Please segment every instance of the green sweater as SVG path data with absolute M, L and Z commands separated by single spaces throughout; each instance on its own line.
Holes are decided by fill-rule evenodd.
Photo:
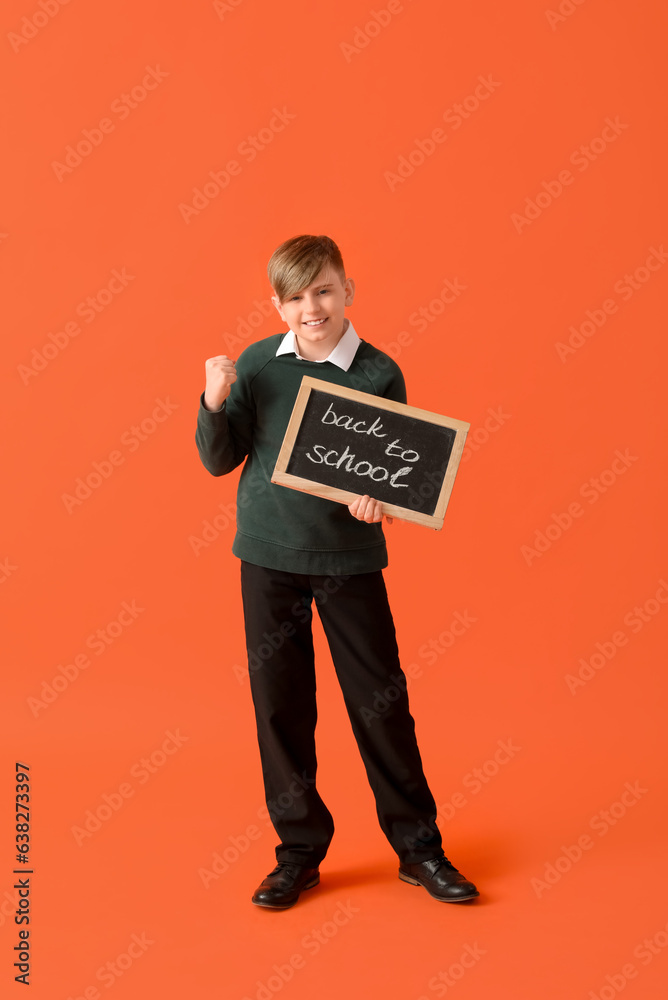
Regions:
M 237 491 L 237 530 L 231 551 L 240 559 L 261 566 L 300 574 L 341 575 L 371 572 L 388 566 L 387 550 L 381 522 L 369 523 L 356 519 L 344 504 L 274 484 L 270 481 L 303 375 L 307 375 L 405 403 L 407 394 L 401 369 L 388 355 L 362 340 L 347 372 L 328 361 L 320 363 L 303 360 L 292 354 L 275 355 L 284 334 L 275 334 L 250 345 L 240 355 L 236 363 L 237 378 L 221 410 L 213 412 L 207 410 L 201 393 L 197 422 L 196 443 L 202 464 L 214 476 L 226 475 L 245 460 Z

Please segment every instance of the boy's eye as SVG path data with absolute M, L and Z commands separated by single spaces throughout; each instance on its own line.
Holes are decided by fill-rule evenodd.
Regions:
M 320 290 L 319 294 L 327 294 L 330 290 L 325 288 Z M 291 297 L 291 301 L 294 301 L 302 297 L 299 295 L 295 295 Z

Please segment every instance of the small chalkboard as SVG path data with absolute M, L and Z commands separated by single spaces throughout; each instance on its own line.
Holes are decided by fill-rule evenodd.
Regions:
M 347 504 L 366 494 L 382 502 L 384 514 L 439 530 L 442 525 L 470 424 L 381 397 L 304 375 L 272 476 L 271 482 Z

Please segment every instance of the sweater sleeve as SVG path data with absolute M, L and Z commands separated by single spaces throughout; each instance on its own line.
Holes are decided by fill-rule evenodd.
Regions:
M 360 352 L 359 362 L 363 375 L 359 377 L 353 376 L 353 387 L 405 404 L 407 400 L 406 387 L 403 374 L 398 364 L 390 356 L 364 341 L 363 348 Z
M 407 403 L 407 395 L 405 381 L 403 374 L 399 366 L 395 364 L 394 369 L 390 372 L 387 385 L 382 393 L 383 397 L 405 404 Z
M 204 391 L 200 397 L 196 433 L 196 444 L 201 462 L 212 476 L 222 476 L 234 470 L 245 458 L 251 450 L 255 412 L 255 407 L 251 390 L 251 373 L 241 354 L 237 362 L 237 380 L 233 383 L 230 393 L 219 411 L 208 411 L 204 405 Z

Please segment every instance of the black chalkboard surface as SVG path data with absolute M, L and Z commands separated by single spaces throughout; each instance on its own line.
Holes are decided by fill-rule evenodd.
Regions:
M 469 423 L 306 376 L 302 381 L 272 477 L 272 482 L 348 504 L 357 497 L 366 494 L 382 502 L 384 513 L 437 529 L 441 528 L 469 427 Z

